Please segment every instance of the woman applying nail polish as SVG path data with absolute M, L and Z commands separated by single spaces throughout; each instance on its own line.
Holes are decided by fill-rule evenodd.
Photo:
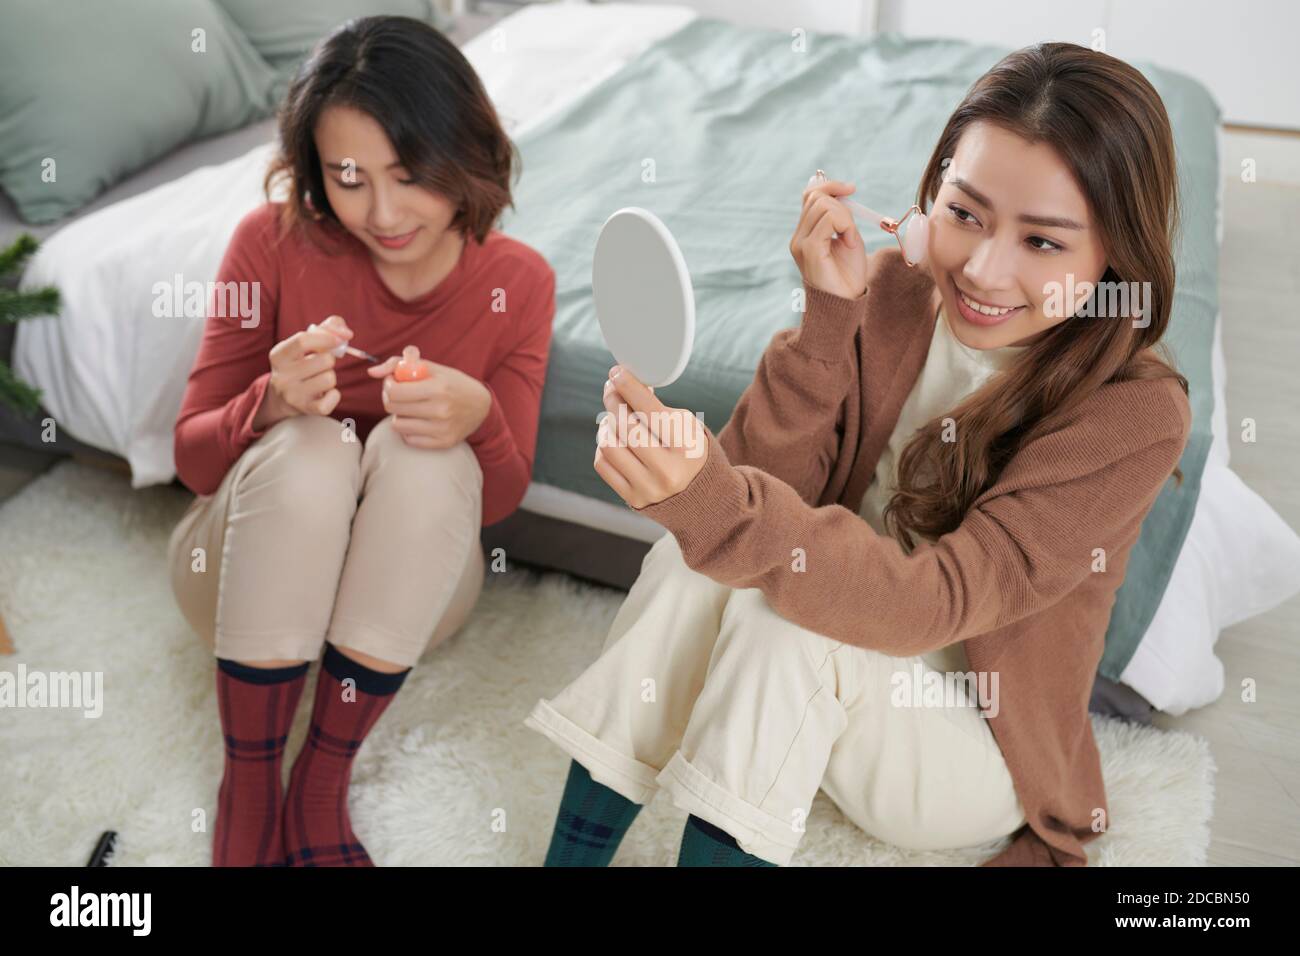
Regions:
M 485 572 L 479 531 L 514 512 L 529 485 L 554 312 L 554 271 L 538 252 L 493 228 L 510 199 L 518 158 L 481 83 L 459 49 L 430 25 L 400 16 L 353 19 L 323 40 L 296 75 L 279 110 L 279 148 L 264 183 L 268 201 L 239 222 L 219 269 L 220 283 L 257 283 L 261 312 L 250 325 L 209 314 L 175 429 L 176 473 L 197 497 L 172 534 L 169 551 L 173 589 L 183 614 L 216 658 L 217 703 L 226 750 L 212 843 L 215 865 L 373 865 L 348 816 L 347 795 L 353 757 L 420 656 L 459 629 L 476 602 Z M 280 774 L 283 750 L 311 660 L 322 658 L 310 732 L 282 795 Z M 357 354 L 389 357 L 373 365 Z

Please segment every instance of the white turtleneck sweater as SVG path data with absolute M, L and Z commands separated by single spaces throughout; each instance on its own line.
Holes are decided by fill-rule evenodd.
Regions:
M 984 384 L 991 376 L 1009 366 L 1027 347 L 1006 346 L 990 350 L 979 350 L 968 347 L 955 337 L 941 306 L 936 318 L 934 331 L 924 367 L 901 409 L 899 419 L 880 457 L 875 474 L 861 501 L 859 513 L 878 534 L 886 535 L 882 518 L 883 510 L 897 487 L 897 461 L 902 451 L 915 432 L 930 420 L 954 408 L 961 400 Z M 968 671 L 970 667 L 961 641 L 922 656 L 929 665 L 940 671 Z

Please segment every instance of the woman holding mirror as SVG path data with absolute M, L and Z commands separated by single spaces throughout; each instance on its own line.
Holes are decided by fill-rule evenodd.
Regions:
M 1142 73 L 1117 59 L 1073 44 L 1048 43 L 1011 53 L 976 82 L 947 122 L 919 183 L 917 206 L 930 212 L 925 268 L 891 247 L 868 256 L 843 198 L 854 187 L 834 180 L 809 185 L 790 247 L 806 288 L 802 326 L 777 332 L 728 422 L 700 456 L 655 440 L 655 421 L 696 421 L 687 410 L 667 408 L 633 376 L 612 369 L 594 467 L 626 503 L 669 529 L 651 548 L 595 662 L 552 699 L 539 701 L 525 721 L 573 757 L 546 861 L 550 865 L 607 865 L 638 810 L 662 788 L 688 814 L 678 865 L 768 866 L 789 863 L 800 843 L 814 796 L 821 790 L 859 827 L 887 843 L 915 849 L 961 848 L 1014 837 L 989 864 L 1085 865 L 1084 843 L 1106 830 L 1108 810 L 1087 708 L 1113 600 L 1143 518 L 1179 463 L 1191 423 L 1186 381 L 1156 347 L 1169 325 L 1173 301 L 1177 182 L 1173 140 L 1163 103 Z M 1103 316 L 1075 301 L 1059 309 L 1055 290 L 1136 281 L 1148 283 L 1150 313 Z

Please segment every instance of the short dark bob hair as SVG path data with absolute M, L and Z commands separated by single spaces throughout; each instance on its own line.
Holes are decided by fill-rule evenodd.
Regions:
M 494 107 L 475 71 L 460 50 L 436 28 L 408 16 L 376 16 L 351 19 L 322 40 L 296 72 L 278 112 L 279 148 L 262 185 L 269 200 L 276 179 L 287 177 L 290 191 L 281 216 L 286 227 L 313 221 L 342 227 L 328 200 L 314 137 L 316 123 L 327 106 L 349 106 L 371 115 L 384 129 L 398 157 L 416 182 L 446 197 L 458 207 L 450 226 L 482 243 L 507 205 L 512 207 L 511 176 L 522 168 L 517 149 L 504 131 Z

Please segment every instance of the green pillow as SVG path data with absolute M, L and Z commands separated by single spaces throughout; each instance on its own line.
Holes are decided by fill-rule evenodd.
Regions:
M 270 114 L 274 73 L 213 0 L 59 0 L 4 0 L 3 27 L 0 31 L 0 182 L 28 223 L 51 223 L 81 208 L 114 183 L 188 140 L 223 133 Z

